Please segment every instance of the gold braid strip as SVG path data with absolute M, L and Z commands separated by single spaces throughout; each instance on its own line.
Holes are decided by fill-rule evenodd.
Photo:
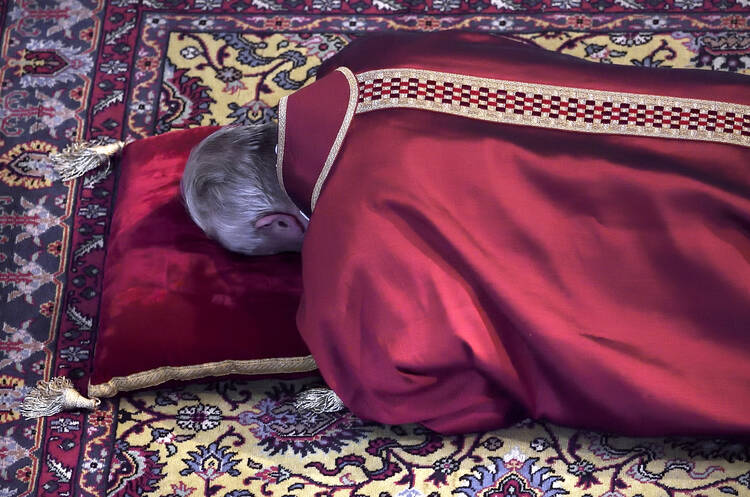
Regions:
M 276 170 L 278 182 L 286 196 L 291 200 L 284 184 L 282 167 L 283 167 L 284 152 L 285 140 L 287 104 L 288 96 L 285 96 L 280 99 L 278 107 L 278 136 L 276 149 L 277 155 Z
M 457 115 L 479 120 L 589 133 L 633 135 L 690 140 L 700 140 L 750 146 L 750 106 L 724 102 L 674 97 L 555 86 L 485 78 L 433 71 L 402 68 L 392 68 L 365 72 L 357 75 L 360 93 L 357 114 L 387 108 L 413 108 Z
M 345 67 L 340 67 L 335 70 L 340 72 L 346 77 L 349 87 L 349 97 L 346 112 L 343 120 L 334 142 L 314 187 L 311 198 L 311 212 L 314 211 L 315 206 L 324 184 L 342 145 L 345 137 L 354 115 L 357 107 L 358 95 L 358 87 L 357 80 L 351 70 Z

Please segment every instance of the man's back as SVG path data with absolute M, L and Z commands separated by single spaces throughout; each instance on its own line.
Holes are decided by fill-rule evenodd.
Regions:
M 522 72 L 550 60 L 536 61 L 533 49 L 501 42 L 501 48 L 471 36 L 455 35 L 455 50 L 475 46 L 486 62 L 468 76 L 493 76 L 479 71 L 497 70 L 496 81 L 465 79 L 469 105 L 444 96 L 450 111 L 399 104 L 411 91 L 386 71 L 380 79 L 380 97 L 393 106 L 366 111 L 368 87 L 361 70 L 371 70 L 373 42 L 346 50 L 333 63 L 370 60 L 354 69 L 359 103 L 319 195 L 303 249 L 304 296 L 297 323 L 326 380 L 357 415 L 388 423 L 421 422 L 438 431 L 467 431 L 502 426 L 525 414 L 562 423 L 638 434 L 747 432 L 750 370 L 750 204 L 750 147 L 730 143 L 644 136 L 637 118 L 618 127 L 618 134 L 590 132 L 585 110 L 548 127 L 540 118 L 553 104 L 499 110 L 497 89 L 516 81 L 502 75 L 528 75 L 520 84 L 550 84 L 550 73 Z M 702 81 L 701 94 L 722 94 L 747 105 L 741 78 L 648 71 L 631 85 L 595 65 L 578 63 L 564 69 L 578 82 L 594 80 L 593 107 L 629 99 L 623 88 L 670 90 L 659 102 L 661 110 L 688 104 L 699 111 L 716 112 L 711 103 L 686 98 Z M 537 94 L 571 110 L 569 78 L 549 95 Z M 441 67 L 385 48 L 395 61 L 431 71 Z M 495 93 L 495 106 L 482 109 L 470 85 Z M 520 115 L 516 123 L 485 118 L 484 110 Z M 299 118 L 292 96 L 287 120 Z M 450 50 L 442 64 L 458 68 Z M 296 164 L 284 163 L 284 173 L 294 176 Z M 447 85 L 431 74 L 435 87 Z M 404 98 L 390 88 L 406 88 Z M 306 157 L 301 148 L 289 156 Z M 382 83 L 391 76 L 386 95 Z M 441 52 L 426 58 L 441 60 Z M 685 87 L 670 87 L 681 79 Z

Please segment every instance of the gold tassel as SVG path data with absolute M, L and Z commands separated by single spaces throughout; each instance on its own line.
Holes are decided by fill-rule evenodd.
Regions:
M 337 412 L 345 409 L 343 402 L 334 391 L 328 388 L 313 388 L 299 393 L 294 401 L 294 405 L 297 410 L 303 410 L 311 411 L 318 413 Z
M 56 171 L 63 181 L 68 181 L 79 177 L 90 171 L 110 162 L 112 158 L 119 154 L 128 142 L 119 141 L 111 142 L 107 142 L 102 139 L 97 139 L 88 141 L 74 143 L 68 146 L 60 153 L 49 154 L 49 158 L 55 171 Z
M 71 381 L 64 377 L 56 377 L 49 381 L 39 381 L 36 387 L 26 396 L 20 409 L 20 413 L 27 419 L 53 415 L 68 409 L 94 409 L 100 405 L 101 400 L 97 398 L 89 399 L 84 397 L 75 390 Z

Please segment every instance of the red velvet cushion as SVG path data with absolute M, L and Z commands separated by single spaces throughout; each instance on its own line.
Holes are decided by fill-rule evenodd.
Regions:
M 211 365 L 198 368 L 192 366 L 229 360 L 271 359 L 267 361 L 223 365 L 220 374 L 274 373 L 315 369 L 311 358 L 292 360 L 308 356 L 309 352 L 296 329 L 295 316 L 301 293 L 301 270 L 299 253 L 265 257 L 249 257 L 230 253 L 205 236 L 189 217 L 180 197 L 179 182 L 190 149 L 216 128 L 207 127 L 173 132 L 137 141 L 126 146 L 118 165 L 119 175 L 114 212 L 107 244 L 98 337 L 89 394 L 101 396 L 115 395 L 116 391 L 147 387 L 172 379 L 188 379 L 216 374 Z M 175 370 L 163 369 L 164 365 L 179 368 Z

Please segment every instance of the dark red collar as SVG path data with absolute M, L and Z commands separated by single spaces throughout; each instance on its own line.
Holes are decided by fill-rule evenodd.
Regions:
M 349 81 L 354 78 L 349 71 L 343 68 L 329 74 L 289 96 L 283 98 L 279 105 L 279 132 L 277 170 L 282 186 L 297 207 L 309 217 L 312 212 L 313 194 L 320 177 L 336 143 L 337 136 L 345 132 L 356 105 L 357 81 Z M 338 149 L 339 143 L 333 153 L 333 159 Z

